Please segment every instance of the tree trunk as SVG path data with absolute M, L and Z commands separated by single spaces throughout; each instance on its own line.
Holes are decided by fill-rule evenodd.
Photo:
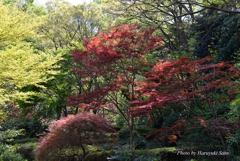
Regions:
M 220 134 L 220 137 L 219 137 L 222 143 L 224 150 L 225 152 L 227 150 L 225 142 L 223 138 L 222 134 Z
M 104 109 L 103 107 L 103 118 L 105 118 Z
M 133 150 L 135 148 L 134 141 L 134 119 L 132 116 L 131 120 L 131 124 L 129 125 L 131 125 L 130 130 L 130 146 L 131 150 Z M 134 152 L 132 151 L 132 152 L 131 161 L 135 160 L 134 159 Z
M 83 145 L 80 145 L 80 147 L 81 147 L 83 152 L 83 156 L 82 161 L 84 161 L 86 154 L 86 153 L 85 149 Z
M 60 120 L 61 116 L 61 111 L 57 113 L 57 118 L 55 119 Z
M 226 151 L 227 151 L 226 145 L 223 137 L 221 133 L 220 135 L 220 138 L 225 152 Z M 227 161 L 227 156 L 225 156 L 227 155 L 223 156 L 224 161 Z
M 95 108 L 93 111 L 94 114 L 97 114 L 97 110 Z
M 75 111 L 75 116 L 78 112 L 78 106 Z
M 132 150 L 134 147 L 134 141 L 133 143 L 134 139 L 134 131 L 133 133 L 134 126 L 133 128 L 134 124 L 134 120 L 132 116 L 131 120 L 130 129 L 130 145 Z
M 64 117 L 67 117 L 68 113 L 66 105 L 63 109 L 64 115 Z

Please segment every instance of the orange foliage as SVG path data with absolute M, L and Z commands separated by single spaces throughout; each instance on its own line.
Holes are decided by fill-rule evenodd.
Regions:
M 149 100 L 135 100 L 130 103 L 138 107 L 132 111 L 132 116 L 146 115 L 150 114 L 154 108 L 163 108 L 165 104 L 172 103 L 180 103 L 184 104 L 189 103 L 194 100 L 196 96 L 204 98 L 206 99 L 202 99 L 202 103 L 207 103 L 206 98 L 208 98 L 208 91 L 215 91 L 223 89 L 226 87 L 230 87 L 227 91 L 229 95 L 235 94 L 237 92 L 237 88 L 236 84 L 233 80 L 239 79 L 240 74 L 239 70 L 231 65 L 230 63 L 222 62 L 215 64 L 209 64 L 212 59 L 211 57 L 207 57 L 199 60 L 190 61 L 188 57 L 182 58 L 175 61 L 165 61 L 167 62 L 160 61 L 153 67 L 152 71 L 145 73 L 146 81 L 144 82 L 138 82 L 138 85 L 135 89 L 140 93 L 139 96 L 147 96 Z M 222 97 L 221 99 L 216 101 L 222 101 Z
M 215 118 L 217 119 L 204 120 L 203 118 L 199 117 L 194 117 L 192 120 L 193 124 L 192 126 L 187 129 L 190 130 L 191 130 L 199 128 L 203 126 L 205 131 L 219 137 L 221 135 L 225 136 L 229 136 L 233 134 L 231 133 L 238 128 L 238 121 L 232 122 L 229 120 L 223 117 Z
M 193 129 L 202 126 L 208 131 L 213 133 L 219 137 L 230 135 L 234 125 L 227 119 L 223 117 L 217 117 L 218 103 L 226 101 L 230 103 L 231 99 L 230 95 L 237 93 L 237 83 L 233 81 L 239 78 L 240 74 L 239 70 L 227 62 L 221 62 L 216 64 L 210 63 L 213 59 L 210 57 L 206 57 L 202 59 L 190 61 L 189 57 L 185 57 L 174 61 L 160 61 L 153 67 L 152 71 L 145 73 L 146 81 L 142 82 L 138 82 L 138 86 L 134 89 L 139 92 L 139 97 L 148 96 L 148 100 L 136 100 L 131 102 L 131 104 L 137 107 L 132 112 L 132 116 L 147 115 L 151 114 L 154 108 L 164 108 L 166 104 L 172 104 L 176 103 L 181 104 L 187 108 L 191 108 L 191 102 L 200 97 L 202 104 L 208 104 L 213 115 L 211 120 L 207 120 L 197 117 L 193 119 L 198 122 L 188 129 Z M 186 124 L 186 120 L 181 120 L 169 127 L 164 127 L 150 132 L 147 138 L 154 136 L 160 140 L 164 138 L 169 138 L 169 142 L 175 142 L 177 137 L 176 136 L 180 136 L 180 130 L 185 128 Z

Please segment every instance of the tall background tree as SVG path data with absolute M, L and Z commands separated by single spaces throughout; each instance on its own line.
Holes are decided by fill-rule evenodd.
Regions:
M 97 4 L 93 3 L 87 4 L 86 3 L 73 6 L 67 1 L 63 1 L 61 2 L 56 0 L 47 2 L 45 11 L 46 13 L 46 21 L 44 21 L 38 29 L 38 33 L 43 36 L 36 40 L 42 50 L 49 53 L 53 55 L 59 56 L 63 59 L 58 62 L 59 70 L 60 71 L 52 80 L 45 84 L 44 84 L 46 88 L 40 91 L 48 97 L 41 99 L 35 99 L 34 104 L 23 104 L 22 102 L 22 107 L 26 107 L 32 105 L 41 107 L 39 111 L 41 114 L 46 116 L 52 114 L 55 118 L 59 119 L 63 116 L 67 117 L 68 113 L 72 113 L 76 114 L 78 110 L 67 108 L 66 103 L 68 95 L 75 93 L 81 93 L 83 87 L 82 84 L 82 77 L 71 71 L 71 68 L 76 67 L 80 67 L 73 61 L 70 50 L 76 47 L 80 50 L 82 50 L 81 44 L 84 39 L 88 39 L 92 36 L 96 34 L 101 27 L 99 21 L 102 17 L 101 15 L 100 8 Z
M 25 92 L 20 90 L 29 85 L 31 85 L 43 88 L 40 84 L 46 82 L 52 78 L 47 76 L 49 74 L 54 74 L 57 72 L 53 70 L 57 67 L 54 64 L 58 61 L 59 57 L 54 57 L 33 49 L 25 40 L 27 38 L 35 35 L 35 31 L 37 27 L 41 25 L 41 17 L 38 17 L 33 14 L 30 15 L 18 9 L 15 4 L 5 4 L 4 6 L 1 0 L 0 5 L 2 11 L 0 15 L 0 19 L 1 27 L 0 26 L 1 34 L 0 44 L 1 48 L 0 52 L 1 58 L 1 89 L 0 91 L 1 103 L 5 101 L 11 101 L 19 99 L 26 101 L 30 96 L 38 94 L 34 92 Z
M 221 23 L 217 31 L 215 30 L 217 23 L 209 23 L 209 26 L 207 30 L 204 29 L 202 34 L 199 30 L 191 32 L 190 33 L 192 26 L 198 26 L 198 19 L 202 19 L 201 23 L 204 27 L 212 17 L 211 13 L 217 13 L 214 15 L 222 14 L 230 16 L 238 15 L 240 13 L 237 9 L 239 5 L 239 2 L 235 0 L 217 1 L 180 0 L 158 1 L 146 1 L 142 0 L 126 1 L 123 0 L 119 1 L 113 1 L 104 1 L 101 3 L 111 4 L 115 4 L 116 7 L 113 6 L 110 10 L 105 10 L 110 14 L 120 17 L 122 16 L 127 18 L 122 20 L 122 22 L 126 22 L 132 20 L 137 20 L 143 24 L 147 26 L 154 26 L 158 32 L 163 38 L 164 45 L 158 53 L 159 58 L 176 58 L 179 56 L 192 55 L 191 52 L 195 49 L 195 45 L 200 46 L 202 44 L 197 44 L 208 38 L 208 35 L 219 32 L 233 32 L 237 35 L 236 29 L 232 28 L 228 31 L 222 31 L 227 27 L 221 26 L 224 24 Z M 234 46 L 235 39 L 233 35 L 232 40 L 230 34 L 224 33 L 226 34 L 220 34 L 217 39 L 221 38 L 226 40 L 226 42 L 231 39 L 228 46 Z M 218 52 L 223 52 L 224 48 L 222 45 L 225 44 L 223 39 L 217 48 Z M 226 53 L 233 55 L 236 51 L 231 50 Z M 228 21 L 227 22 L 227 18 L 224 22 L 225 25 L 231 21 L 235 21 L 233 19 Z M 218 53 L 219 60 L 223 60 L 224 55 L 220 56 Z M 216 22 L 220 17 L 216 19 L 211 19 Z M 199 46 L 197 51 L 200 51 Z M 204 45 L 205 50 L 206 49 L 206 45 Z M 216 41 L 215 39 L 210 42 Z M 229 60 L 227 57 L 225 60 Z

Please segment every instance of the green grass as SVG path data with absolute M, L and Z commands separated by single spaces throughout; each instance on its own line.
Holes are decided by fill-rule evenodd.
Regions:
M 107 161 L 107 157 L 109 157 L 114 154 L 114 151 L 112 150 L 105 150 L 98 152 L 94 152 L 90 153 L 86 156 L 84 160 L 87 161 L 97 161 L 95 160 L 103 161 Z
M 29 142 L 22 144 L 18 144 L 18 146 L 26 148 L 35 148 L 37 146 L 37 142 Z
M 166 147 L 162 148 L 148 149 L 150 150 L 146 149 L 140 150 L 134 150 L 134 153 L 139 154 L 150 156 L 158 155 L 162 153 L 167 153 L 171 152 L 172 153 L 177 151 L 179 150 L 181 150 L 175 147 Z
M 86 148 L 86 150 L 90 152 L 90 153 L 93 152 L 97 152 L 105 150 L 102 148 L 104 147 L 92 145 L 87 145 Z

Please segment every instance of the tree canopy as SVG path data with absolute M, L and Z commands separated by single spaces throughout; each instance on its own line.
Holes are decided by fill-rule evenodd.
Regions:
M 30 85 L 44 88 L 41 84 L 51 79 L 50 74 L 56 73 L 55 69 L 56 69 L 55 63 L 58 61 L 59 57 L 54 57 L 51 55 L 36 51 L 24 40 L 27 38 L 36 35 L 35 31 L 41 24 L 41 18 L 33 15 L 30 15 L 18 9 L 16 5 L 3 5 L 1 1 L 0 7 L 3 12 L 0 13 L 0 21 L 1 25 L 0 30 L 1 37 L 0 42 L 1 49 L 0 51 L 1 63 L 0 68 L 1 72 L 0 77 L 1 86 L 0 93 L 1 103 L 5 101 L 11 101 L 19 99 L 25 101 L 31 96 L 37 94 L 33 92 L 24 92 L 20 90 Z
M 26 137 L 39 137 L 36 133 L 45 131 L 39 142 L 34 155 L 29 160 L 125 160 L 239 160 L 240 154 L 240 133 L 239 128 L 240 124 L 239 83 L 240 74 L 239 67 L 240 38 L 239 29 L 240 24 L 239 17 L 240 13 L 239 8 L 240 4 L 238 0 L 110 0 L 94 0 L 88 3 L 81 3 L 74 5 L 65 0 L 50 0 L 43 6 L 35 5 L 34 0 L 0 0 L 0 135 L 12 133 L 11 139 L 17 134 L 19 129 L 24 128 L 26 132 Z M 0 160 L 11 160 L 23 153 L 21 148 L 14 148 L 13 143 L 0 137 Z M 201 151 L 210 151 L 218 155 L 210 156 L 202 155 Z M 25 137 L 17 137 L 16 143 L 24 142 Z M 145 152 L 141 154 L 136 149 L 141 149 Z M 173 151 L 169 152 L 169 149 L 178 149 Z M 193 154 L 188 154 L 189 148 Z M 22 157 L 27 157 L 25 152 Z M 197 155 L 193 155 L 196 150 Z

